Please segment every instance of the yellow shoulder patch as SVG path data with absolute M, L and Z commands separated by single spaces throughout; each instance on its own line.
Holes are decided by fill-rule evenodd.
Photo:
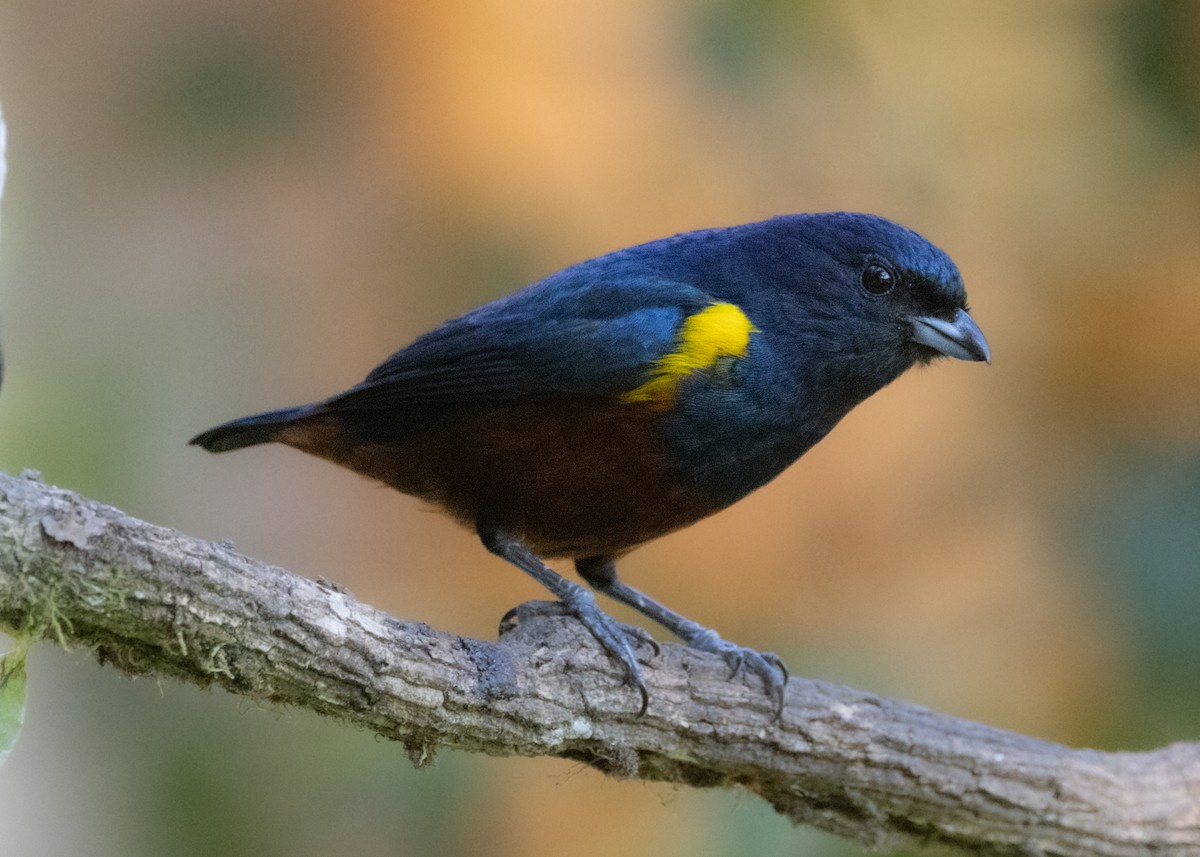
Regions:
M 751 333 L 758 331 L 740 308 L 732 303 L 714 303 L 686 319 L 677 333 L 676 349 L 655 361 L 649 380 L 620 397 L 626 402 L 648 402 L 659 408 L 666 408 L 674 405 L 679 383 L 693 372 L 710 368 L 723 358 L 740 358 L 746 354 Z

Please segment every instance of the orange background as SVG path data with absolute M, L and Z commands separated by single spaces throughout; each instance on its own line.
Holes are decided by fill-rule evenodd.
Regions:
M 1200 12 L 1189 2 L 924 3 L 746 0 L 561 2 L 60 2 L 0 0 L 0 97 L 9 126 L 9 169 L 0 270 L 0 327 L 7 371 L 0 399 L 0 469 L 38 468 L 52 482 L 310 576 L 327 576 L 394 615 L 489 639 L 506 608 L 543 593 L 482 550 L 472 536 L 412 501 L 285 448 L 212 457 L 184 445 L 195 432 L 231 417 L 323 397 L 354 382 L 388 353 L 440 321 L 585 257 L 675 232 L 798 211 L 853 209 L 885 214 L 923 232 L 956 258 L 995 358 L 991 367 L 946 362 L 908 375 L 863 405 L 796 467 L 730 511 L 634 553 L 621 566 L 626 580 L 737 641 L 781 653 L 793 670 L 1055 740 L 1116 749 L 1198 738 L 1200 642 L 1200 194 Z M 748 795 L 613 782 L 571 763 L 441 754 L 433 770 L 413 772 L 400 748 L 299 712 L 267 710 L 223 693 L 120 677 L 87 655 L 40 645 L 32 655 L 26 732 L 0 776 L 0 824 L 6 853 L 26 855 L 588 855 L 857 854 L 855 849 L 785 823 Z

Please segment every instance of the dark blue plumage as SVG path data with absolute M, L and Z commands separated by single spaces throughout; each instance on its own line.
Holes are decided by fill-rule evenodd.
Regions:
M 635 546 L 721 509 L 773 478 L 830 430 L 853 406 L 915 365 L 942 355 L 971 360 L 989 360 L 986 342 L 966 310 L 965 292 L 957 268 L 944 253 L 910 230 L 869 214 L 790 215 L 747 225 L 686 233 L 591 259 L 445 323 L 387 359 L 356 386 L 323 402 L 237 420 L 203 433 L 192 441 L 214 452 L 275 440 L 323 457 L 441 506 L 477 531 L 488 548 L 533 575 L 567 603 L 622 663 L 631 682 L 647 697 L 625 635 L 579 588 L 548 569 L 538 556 L 571 556 L 587 582 L 659 621 L 687 642 L 761 674 L 781 701 L 783 668 L 778 659 L 730 644 L 627 586 L 615 576 L 614 558 Z

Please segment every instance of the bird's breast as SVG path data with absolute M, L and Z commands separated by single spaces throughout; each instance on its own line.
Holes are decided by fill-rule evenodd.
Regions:
M 679 383 L 673 407 L 664 416 L 664 431 L 670 459 L 679 477 L 723 506 L 729 505 L 774 478 L 827 433 L 840 415 L 835 415 L 810 393 L 805 376 L 782 358 L 765 333 L 754 332 L 743 357 L 720 361 L 707 371 L 693 373 Z

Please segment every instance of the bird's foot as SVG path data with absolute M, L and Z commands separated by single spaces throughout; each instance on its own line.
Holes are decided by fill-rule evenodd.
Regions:
M 789 678 L 788 670 L 780 657 L 772 652 L 762 652 L 726 641 L 713 630 L 691 623 L 694 627 L 685 629 L 680 636 L 690 648 L 719 655 L 730 666 L 730 678 L 743 673 L 755 674 L 761 677 L 768 694 L 775 703 L 775 715 L 777 719 L 782 714 L 786 684 Z
M 639 716 L 646 713 L 649 697 L 633 647 L 648 646 L 656 656 L 660 653 L 659 644 L 642 628 L 617 621 L 601 610 L 590 591 L 578 586 L 578 592 L 568 588 L 561 601 L 534 601 L 521 604 L 507 612 L 500 622 L 500 634 L 508 633 L 520 622 L 536 616 L 552 616 L 571 615 L 579 620 L 623 669 L 626 683 L 636 689 L 640 696 Z
M 499 631 L 502 636 L 511 632 L 523 621 L 531 618 L 549 616 L 570 616 L 579 618 L 574 609 L 561 601 L 532 600 L 518 605 L 510 609 L 501 619 Z M 651 649 L 655 657 L 661 654 L 661 647 L 648 631 L 638 626 L 621 622 L 603 614 L 637 647 L 645 646 Z
M 543 585 L 565 605 L 566 609 L 581 621 L 608 652 L 624 669 L 626 682 L 638 690 L 641 700 L 639 715 L 645 714 L 648 706 L 649 696 L 637 661 L 630 646 L 630 638 L 636 643 L 649 642 L 657 653 L 658 647 L 646 632 L 618 622 L 600 610 L 591 591 L 578 584 L 564 578 L 545 565 L 520 539 L 502 529 L 480 523 L 477 527 L 482 542 L 490 552 L 517 566 Z

